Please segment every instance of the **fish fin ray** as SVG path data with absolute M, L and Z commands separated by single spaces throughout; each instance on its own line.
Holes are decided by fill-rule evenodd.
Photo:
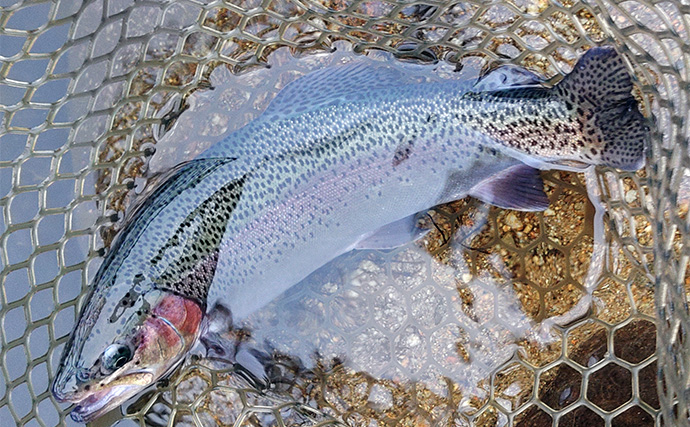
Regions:
M 400 71 L 381 64 L 375 64 L 367 62 L 357 62 L 357 63 L 325 68 L 305 75 L 287 85 L 273 100 L 262 115 L 269 117 L 274 116 L 283 116 L 315 110 L 336 102 L 342 98 L 358 98 L 372 90 L 388 87 L 397 87 L 405 83 L 405 75 Z
M 199 340 L 206 352 L 206 357 L 225 362 L 231 364 L 235 363 L 235 355 L 238 342 L 237 338 L 232 334 L 233 328 L 233 319 L 231 311 L 227 306 L 223 304 L 215 303 L 204 319 L 204 328 Z
M 255 349 L 250 348 L 246 345 L 240 345 L 235 356 L 236 361 L 235 368 L 237 372 L 241 374 L 249 381 L 252 386 L 261 390 L 268 388 L 271 383 L 267 370 L 270 365 L 270 356 Z
M 238 337 L 238 331 L 233 324 L 233 317 L 231 311 L 225 304 L 215 303 L 206 317 L 206 328 L 200 339 L 201 344 L 205 347 L 206 357 L 219 363 L 232 365 L 237 373 L 247 380 L 253 386 L 260 389 L 266 389 L 271 383 L 267 370 L 270 365 L 271 359 L 270 355 L 251 346 Z
M 633 87 L 632 76 L 622 56 L 612 46 L 604 46 L 590 49 L 582 56 L 573 69 L 554 89 L 565 102 L 578 112 L 580 121 L 584 124 L 583 135 L 586 141 L 581 154 L 590 163 L 605 165 L 631 171 L 641 168 L 645 160 L 645 148 L 649 141 L 649 126 L 646 119 L 639 110 L 637 101 L 632 93 Z
M 354 249 L 393 249 L 404 245 L 410 242 L 418 240 L 426 235 L 431 230 L 421 229 L 417 226 L 419 213 L 417 213 L 388 224 L 366 235 L 355 245 Z
M 514 65 L 506 64 L 493 69 L 483 74 L 473 86 L 473 90 L 481 92 L 498 90 L 510 87 L 517 87 L 540 86 L 544 84 L 544 79 L 538 75 L 522 67 Z
M 544 191 L 544 185 L 539 170 L 523 164 L 518 164 L 496 174 L 480 182 L 469 191 L 469 195 L 488 203 L 502 208 L 523 211 L 542 211 L 549 207 L 549 200 Z

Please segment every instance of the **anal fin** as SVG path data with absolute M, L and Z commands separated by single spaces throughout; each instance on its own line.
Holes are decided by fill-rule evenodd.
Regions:
M 417 226 L 418 213 L 417 213 L 386 225 L 366 235 L 355 245 L 354 249 L 393 249 L 404 245 L 410 242 L 418 240 L 428 233 L 431 230 L 421 229 Z
M 518 164 L 489 177 L 473 187 L 469 192 L 470 195 L 485 202 L 502 208 L 523 211 L 542 211 L 548 208 L 549 204 L 548 198 L 544 191 L 544 185 L 539 170 L 523 164 Z

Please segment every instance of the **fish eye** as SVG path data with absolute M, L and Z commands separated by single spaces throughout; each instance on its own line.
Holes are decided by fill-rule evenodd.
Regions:
M 104 367 L 109 370 L 114 371 L 120 368 L 132 359 L 132 352 L 128 346 L 120 344 L 113 344 L 108 346 L 104 352 L 102 358 Z

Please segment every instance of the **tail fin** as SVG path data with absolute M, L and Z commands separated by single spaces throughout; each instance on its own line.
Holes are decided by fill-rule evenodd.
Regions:
M 597 47 L 589 50 L 577 63 L 574 70 L 555 87 L 559 95 L 574 105 L 584 128 L 585 145 L 581 154 L 589 163 L 601 164 L 625 170 L 637 170 L 644 165 L 644 150 L 649 132 L 645 119 L 638 109 L 636 100 L 631 93 L 633 87 L 630 75 L 623 60 L 612 47 Z

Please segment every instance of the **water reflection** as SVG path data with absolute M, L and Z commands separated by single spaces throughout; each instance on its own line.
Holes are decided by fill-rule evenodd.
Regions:
M 234 327 L 245 331 L 243 342 L 269 369 L 287 359 L 305 376 L 323 369 L 342 369 L 346 372 L 363 374 L 386 384 L 421 387 L 442 396 L 459 395 L 470 411 L 473 401 L 487 399 L 487 380 L 507 362 L 518 358 L 519 342 L 526 340 L 539 347 L 561 340 L 559 336 L 550 332 L 524 312 L 518 296 L 513 288 L 510 271 L 498 256 L 490 256 L 495 269 L 473 274 L 465 259 L 471 250 L 457 242 L 468 236 L 462 229 L 450 244 L 452 263 L 443 262 L 428 252 L 424 241 L 391 251 L 356 251 L 343 255 L 322 268 Z M 513 411 L 529 397 L 532 385 L 524 371 L 521 378 L 516 378 L 505 392 L 511 398 L 505 401 L 506 408 Z M 381 386 L 381 392 L 370 395 L 379 406 L 391 406 L 390 388 Z

